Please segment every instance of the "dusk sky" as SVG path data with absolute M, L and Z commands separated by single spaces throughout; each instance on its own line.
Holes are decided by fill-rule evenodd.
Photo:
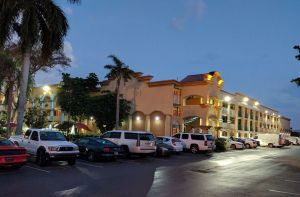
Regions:
M 296 51 L 293 46 L 300 43 L 300 0 L 294 0 L 140 0 L 115 0 L 111 1 L 97 0 L 82 0 L 81 5 L 70 5 L 67 1 L 57 0 L 69 19 L 70 30 L 65 42 L 65 53 L 73 59 L 72 67 L 64 71 L 76 76 L 85 77 L 91 72 L 95 72 L 102 81 L 107 72 L 102 66 L 112 62 L 106 57 L 111 54 L 115 54 L 135 71 L 139 71 L 154 76 L 154 80 L 176 79 L 182 80 L 186 75 L 204 73 L 216 70 L 220 72 L 224 81 L 224 90 L 231 92 L 240 92 L 257 99 L 264 105 L 276 109 L 283 115 L 292 119 L 292 129 L 300 129 L 300 88 L 290 82 L 290 80 L 300 75 L 300 61 L 295 60 Z M 37 85 L 57 83 L 61 80 L 61 74 L 55 70 L 48 73 L 38 73 L 36 77 Z

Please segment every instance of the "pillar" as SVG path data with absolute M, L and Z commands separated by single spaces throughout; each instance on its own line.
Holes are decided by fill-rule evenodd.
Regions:
M 128 130 L 131 131 L 132 131 L 132 118 L 131 114 L 128 118 Z
M 151 130 L 150 126 L 151 128 L 150 115 L 146 115 L 146 125 L 145 123 L 146 127 L 146 131 L 150 132 L 150 128 Z

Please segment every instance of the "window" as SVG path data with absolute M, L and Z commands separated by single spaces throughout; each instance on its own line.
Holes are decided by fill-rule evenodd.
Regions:
M 35 131 L 34 130 L 31 136 L 31 140 L 38 141 L 38 133 Z
M 24 136 L 25 139 L 29 139 L 30 133 L 31 135 L 31 130 L 27 130 Z
M 120 139 L 121 135 L 121 132 L 110 132 L 110 138 Z
M 138 134 L 136 133 L 132 133 L 126 132 L 125 135 L 125 139 L 132 139 L 137 140 L 138 138 Z
M 214 139 L 212 135 L 206 135 L 207 142 L 208 141 L 213 141 Z
M 235 105 L 233 104 L 231 104 L 230 107 L 231 110 L 235 110 Z
M 62 133 L 58 132 L 47 131 L 43 131 L 41 132 L 40 133 L 40 139 L 43 141 L 66 141 L 66 140 Z
M 227 116 L 222 116 L 222 121 L 225 123 L 227 123 Z
M 209 99 L 209 103 L 210 105 L 214 105 L 214 99 Z
M 174 134 L 174 137 L 180 139 L 180 134 L 176 134 L 175 136 Z
M 233 124 L 235 123 L 235 118 L 234 117 L 230 117 L 230 123 Z
M 107 132 L 103 134 L 102 137 L 103 138 L 110 138 L 110 132 Z
M 169 142 L 171 140 L 168 138 L 163 138 L 163 142 Z
M 139 134 L 140 140 L 147 141 L 154 141 L 155 140 L 153 135 L 151 134 Z
M 204 135 L 199 135 L 191 134 L 191 139 L 194 140 L 205 140 Z
M 189 137 L 189 135 L 187 134 L 182 134 L 182 139 L 188 139 Z
M 227 108 L 228 107 L 228 103 L 224 102 L 223 101 L 222 106 L 223 108 Z
M 222 131 L 222 136 L 227 136 L 227 132 L 226 131 Z
M 84 145 L 82 144 L 87 144 L 89 140 L 85 138 L 81 138 L 78 142 L 78 144 Z

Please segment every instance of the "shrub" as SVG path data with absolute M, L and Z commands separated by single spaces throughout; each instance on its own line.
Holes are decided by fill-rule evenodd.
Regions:
M 226 151 L 227 149 L 227 142 L 225 138 L 217 138 L 215 142 L 216 144 L 216 151 Z

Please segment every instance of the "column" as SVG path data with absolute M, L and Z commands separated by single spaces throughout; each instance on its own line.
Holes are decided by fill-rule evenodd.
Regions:
M 146 115 L 146 125 L 145 123 L 146 127 L 146 131 L 150 132 L 151 127 L 150 129 L 151 126 L 150 125 L 151 122 L 150 121 L 150 116 L 148 115 Z
M 133 116 L 129 115 L 128 120 L 128 130 L 131 131 L 132 131 L 132 117 Z
M 51 96 L 50 99 L 51 104 L 50 119 L 50 123 L 49 128 L 52 129 L 53 120 L 54 114 L 54 96 Z
M 172 132 L 172 128 L 171 123 L 172 125 L 172 120 L 170 115 L 166 115 L 165 122 L 165 135 L 167 136 L 171 136 Z

